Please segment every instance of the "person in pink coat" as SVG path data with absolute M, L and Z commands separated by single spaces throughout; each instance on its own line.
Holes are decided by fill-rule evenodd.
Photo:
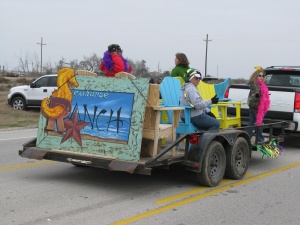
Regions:
M 100 70 L 104 72 L 104 76 L 109 77 L 114 77 L 116 73 L 121 72 L 126 72 L 131 73 L 132 69 L 132 68 L 128 63 L 126 59 L 121 55 L 123 51 L 119 45 L 115 44 L 108 45 L 108 49 L 104 54 L 103 60 L 100 65 Z

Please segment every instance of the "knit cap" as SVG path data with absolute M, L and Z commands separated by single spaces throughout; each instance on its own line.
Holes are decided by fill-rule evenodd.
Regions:
M 195 77 L 197 77 L 201 79 L 202 77 L 202 76 L 199 70 L 191 68 L 190 70 L 189 68 L 185 74 L 184 78 L 185 82 L 188 82 Z

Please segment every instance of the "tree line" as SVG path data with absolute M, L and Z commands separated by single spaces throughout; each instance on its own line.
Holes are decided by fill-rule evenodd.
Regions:
M 86 70 L 97 73 L 97 74 L 101 75 L 103 71 L 100 71 L 99 66 L 103 58 L 96 55 L 98 54 L 94 53 L 89 56 L 84 56 L 82 60 L 75 59 L 71 60 L 67 60 L 63 57 L 56 62 L 52 63 L 51 61 L 43 62 L 42 69 L 41 73 L 41 61 L 37 54 L 32 54 L 26 53 L 25 55 L 17 56 L 18 60 L 18 66 L 14 69 L 14 73 L 22 75 L 31 75 L 35 76 L 38 75 L 51 74 L 55 73 L 59 70 L 64 67 L 68 67 L 72 68 L 76 70 Z M 132 67 L 132 74 L 137 77 L 141 77 L 150 78 L 148 77 L 162 78 L 166 76 L 170 76 L 170 71 L 158 72 L 150 72 L 149 68 L 146 65 L 146 60 L 138 60 L 134 61 L 127 58 L 128 62 Z M 3 65 L 3 69 L 2 73 L 5 72 Z M 7 70 L 6 74 L 9 74 Z
M 39 57 L 36 53 L 32 54 L 26 53 L 25 55 L 17 56 L 18 60 L 18 66 L 12 71 L 5 70 L 3 65 L 2 71 L 0 66 L 0 75 L 13 76 L 26 75 L 39 76 L 47 74 L 54 74 L 62 68 L 67 66 L 76 70 L 86 70 L 97 73 L 99 75 L 103 74 L 102 73 L 99 68 L 99 66 L 103 58 L 94 53 L 89 56 L 84 56 L 82 60 L 75 59 L 71 60 L 67 60 L 63 57 L 56 62 L 52 63 L 51 61 L 43 62 L 42 69 L 42 74 L 40 69 L 41 61 Z M 132 67 L 132 74 L 137 77 L 151 78 L 158 79 L 162 79 L 167 76 L 170 76 L 170 71 L 166 71 L 150 72 L 149 68 L 146 65 L 146 60 L 138 60 L 134 61 L 128 58 L 127 57 L 128 62 Z M 245 79 L 232 79 L 231 83 L 246 83 Z M 215 82 L 220 82 L 225 79 L 219 79 Z M 207 77 L 211 77 L 209 74 Z

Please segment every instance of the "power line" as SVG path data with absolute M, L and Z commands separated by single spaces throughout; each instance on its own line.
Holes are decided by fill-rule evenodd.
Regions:
M 42 75 L 42 49 L 43 45 L 45 45 L 47 44 L 43 43 L 43 37 L 41 37 L 41 42 L 36 44 L 39 44 L 41 47 L 41 62 L 40 71 Z
M 213 41 L 208 39 L 208 33 L 206 36 L 206 39 L 202 40 L 206 42 L 206 48 L 205 63 L 205 78 L 207 74 L 207 55 L 208 45 L 208 41 Z

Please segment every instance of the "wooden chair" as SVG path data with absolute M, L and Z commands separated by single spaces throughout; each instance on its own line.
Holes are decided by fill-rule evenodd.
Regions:
M 142 134 L 143 139 L 150 140 L 152 143 L 153 147 L 150 152 L 146 153 L 150 156 L 155 156 L 158 151 L 161 138 L 171 137 L 172 141 L 176 141 L 176 127 L 178 126 L 181 108 L 179 107 L 165 107 L 159 105 L 159 99 L 160 89 L 158 84 L 149 84 L 149 90 L 147 100 L 143 130 L 143 136 Z M 161 112 L 167 110 L 172 112 L 172 122 L 168 124 L 161 123 L 160 116 Z M 175 147 L 171 153 L 175 154 Z

